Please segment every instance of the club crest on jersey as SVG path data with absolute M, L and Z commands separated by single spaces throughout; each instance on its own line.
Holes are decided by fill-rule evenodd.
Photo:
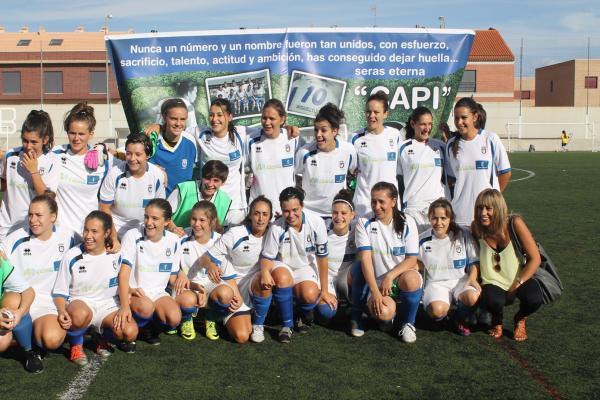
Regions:
M 487 149 L 486 146 L 482 146 L 481 148 L 481 152 L 482 154 L 486 154 L 487 153 Z
M 345 162 L 344 161 L 340 161 L 339 163 L 339 167 L 340 169 L 344 169 L 345 165 Z
M 148 184 L 147 191 L 148 189 L 148 193 L 152 193 L 153 186 L 152 184 Z
M 64 249 L 64 244 L 62 243 L 61 242 L 58 246 L 59 252 L 63 253 L 65 248 Z
M 172 252 L 171 254 L 171 249 L 169 248 L 167 248 L 165 253 L 167 257 L 171 256 Z
M 394 147 L 394 143 L 393 139 L 389 139 L 389 143 L 390 147 L 394 148 L 392 147 Z
M 291 149 L 290 145 L 288 144 L 286 144 L 285 149 L 286 152 L 289 153 Z
M 118 267 L 117 260 L 113 260 L 112 262 L 113 270 L 116 271 L 118 270 Z
M 183 160 L 182 158 L 181 165 L 182 169 L 183 169 L 187 168 L 188 162 L 188 160 L 184 158 Z
M 44 175 L 45 169 L 44 167 L 40 167 L 38 171 L 40 176 Z
M 460 254 L 462 251 L 462 247 L 459 245 L 457 245 L 456 248 L 456 252 Z

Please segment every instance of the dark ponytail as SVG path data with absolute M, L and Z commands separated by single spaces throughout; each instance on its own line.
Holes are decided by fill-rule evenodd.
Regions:
M 412 121 L 416 123 L 423 115 L 432 115 L 431 111 L 427 107 L 422 106 L 415 108 L 409 117 L 406 123 L 405 129 L 406 133 L 406 139 L 413 139 L 415 135 L 414 127 L 413 129 L 412 125 Z
M 388 182 L 381 181 L 375 184 L 371 190 L 371 195 L 373 192 L 386 190 L 389 197 L 396 200 L 396 206 L 393 207 L 393 223 L 394 231 L 402 237 L 406 219 L 404 213 L 397 208 L 399 196 L 398 191 L 394 185 Z
M 217 106 L 225 113 L 233 116 L 232 108 L 231 104 L 228 99 L 222 98 L 218 98 L 212 102 L 210 106 Z M 233 146 L 235 144 L 235 137 L 236 129 L 232 119 L 231 121 L 228 122 L 227 130 L 228 128 L 228 137 Z M 240 145 L 244 145 L 241 142 Z
M 484 129 L 486 124 L 487 114 L 485 110 L 481 104 L 477 102 L 471 97 L 463 97 L 455 104 L 454 111 L 458 108 L 465 108 L 469 109 L 472 114 L 478 116 L 474 124 L 475 128 L 480 129 Z M 456 159 L 458 152 L 459 142 L 462 138 L 457 132 L 456 138 L 452 144 L 452 153 Z

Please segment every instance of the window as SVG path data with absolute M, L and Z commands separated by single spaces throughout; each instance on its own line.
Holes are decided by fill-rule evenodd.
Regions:
M 476 92 L 476 70 L 465 70 L 458 90 L 460 92 Z
M 2 94 L 21 94 L 21 72 L 2 72 Z
M 22 39 L 18 41 L 17 46 L 28 46 L 31 42 L 31 40 L 29 39 Z
M 598 77 L 596 76 L 586 76 L 585 79 L 585 88 L 588 89 L 597 89 L 598 87 Z
M 90 71 L 89 76 L 89 94 L 106 94 L 106 75 L 105 71 Z
M 531 99 L 531 91 L 527 90 L 524 90 L 520 92 L 521 94 L 520 99 L 524 100 L 528 100 Z
M 50 46 L 59 46 L 63 43 L 63 39 L 60 39 L 54 38 L 50 40 L 49 45 Z
M 63 75 L 62 71 L 45 71 L 44 74 L 44 92 L 47 94 L 63 94 Z

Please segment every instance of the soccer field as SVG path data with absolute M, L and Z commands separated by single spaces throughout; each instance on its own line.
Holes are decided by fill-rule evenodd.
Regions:
M 44 360 L 45 371 L 38 375 L 27 374 L 17 359 L 21 355 L 15 349 L 0 357 L 0 399 L 41 398 L 131 399 L 144 398 L 254 398 L 305 399 L 309 398 L 388 399 L 410 398 L 587 399 L 600 397 L 600 326 L 597 297 L 600 292 L 600 269 L 593 255 L 600 238 L 600 218 L 593 206 L 600 197 L 600 153 L 523 153 L 510 155 L 514 177 L 506 191 L 509 209 L 523 215 L 534 235 L 543 244 L 558 267 L 565 287 L 563 297 L 557 304 L 543 307 L 528 320 L 529 341 L 518 343 L 511 340 L 513 307 L 505 312 L 505 336 L 496 342 L 481 330 L 466 338 L 447 331 L 434 331 L 421 313 L 417 321 L 417 343 L 406 345 L 396 337 L 371 328 L 362 338 L 349 337 L 346 318 L 337 318 L 332 327 L 315 326 L 307 335 L 295 335 L 289 345 L 277 343 L 275 330 L 260 344 L 237 345 L 225 338 L 213 343 L 201 335 L 194 341 L 188 343 L 179 337 L 162 335 L 162 346 L 154 347 L 139 342 L 136 354 L 116 352 L 105 362 L 93 357 L 89 365 L 81 369 L 68 361 L 62 353 L 54 353 Z

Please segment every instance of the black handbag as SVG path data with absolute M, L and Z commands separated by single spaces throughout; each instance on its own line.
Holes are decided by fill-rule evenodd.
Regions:
M 548 254 L 540 243 L 536 241 L 537 246 L 541 257 L 541 262 L 538 268 L 532 277 L 538 284 L 542 293 L 544 304 L 548 304 L 558 300 L 561 296 L 564 287 L 559 277 L 556 266 L 552 261 Z M 509 233 L 516 252 L 518 257 L 522 257 L 523 263 L 525 263 L 526 255 L 519 239 L 518 238 L 514 229 L 514 217 L 509 218 Z

